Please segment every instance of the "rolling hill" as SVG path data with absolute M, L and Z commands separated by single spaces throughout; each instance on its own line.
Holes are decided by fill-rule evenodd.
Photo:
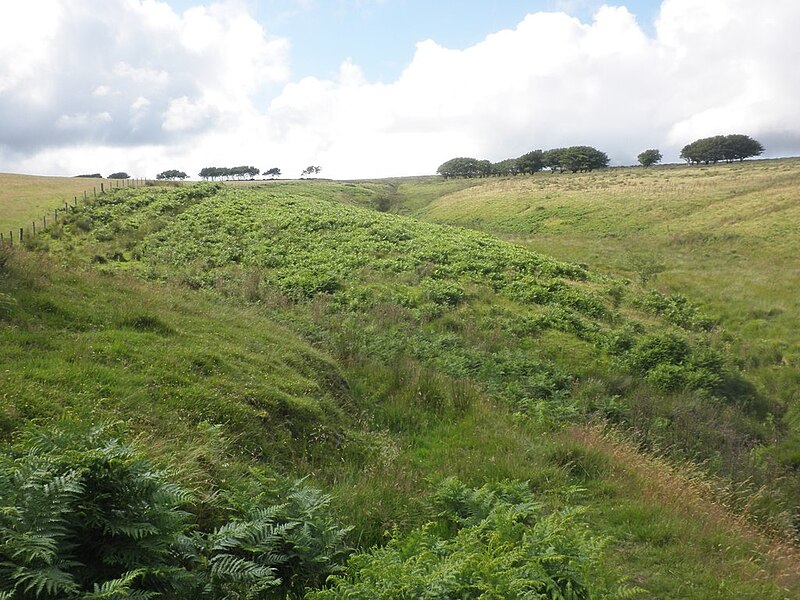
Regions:
M 436 577 L 467 598 L 490 589 L 501 598 L 569 585 L 577 598 L 620 596 L 663 598 L 787 597 L 800 589 L 793 549 L 777 541 L 790 535 L 798 480 L 790 460 L 792 399 L 772 389 L 773 371 L 755 369 L 743 359 L 747 334 L 706 298 L 670 282 L 670 269 L 616 269 L 613 260 L 596 260 L 604 251 L 590 220 L 603 221 L 622 238 L 658 213 L 654 204 L 637 212 L 634 192 L 666 185 L 662 178 L 693 180 L 701 174 L 668 169 L 489 181 L 272 182 L 259 185 L 121 189 L 92 199 L 21 249 L 3 252 L 2 326 L 5 400 L 1 423 L 5 438 L 15 439 L 31 420 L 89 423 L 118 419 L 149 457 L 185 468 L 174 477 L 205 500 L 190 506 L 197 532 L 211 531 L 232 511 L 214 497 L 255 503 L 254 485 L 300 478 L 332 495 L 331 507 L 356 553 L 344 567 L 339 557 L 329 591 L 313 592 L 325 579 L 301 579 L 299 567 L 282 577 L 307 582 L 311 596 L 382 595 L 405 584 L 419 593 Z M 663 239 L 644 232 L 624 252 L 651 256 Z M 577 248 L 594 245 L 589 253 L 567 253 L 572 234 Z M 763 183 L 769 199 L 784 193 Z M 551 232 L 542 241 L 531 223 Z M 617 218 L 624 198 L 628 221 Z

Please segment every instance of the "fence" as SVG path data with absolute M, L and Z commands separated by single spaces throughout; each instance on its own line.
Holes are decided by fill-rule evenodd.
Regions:
M 5 232 L 0 232 L 0 244 L 14 245 L 15 235 L 21 245 L 25 239 L 31 239 L 37 235 L 37 226 L 40 222 L 39 232 L 47 230 L 49 223 L 56 225 L 59 221 L 59 215 L 65 216 L 68 212 L 76 210 L 81 199 L 85 204 L 91 198 L 98 198 L 98 189 L 95 185 L 90 192 L 85 189 L 81 195 L 73 195 L 72 204 L 66 199 L 63 207 L 54 207 L 51 218 L 50 213 L 44 215 L 39 219 L 33 220 L 30 225 L 11 229 L 6 237 Z M 164 182 L 145 179 L 133 178 L 131 179 L 112 179 L 100 182 L 99 194 L 102 195 L 111 190 L 125 188 L 136 188 Z

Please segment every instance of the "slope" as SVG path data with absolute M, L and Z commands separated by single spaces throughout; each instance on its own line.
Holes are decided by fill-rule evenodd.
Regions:
M 780 586 L 797 585 L 791 578 L 777 579 L 772 562 L 751 562 L 766 546 L 756 533 L 743 535 L 723 519 L 707 528 L 695 528 L 677 504 L 657 509 L 639 477 L 615 464 L 610 447 L 560 430 L 592 414 L 635 426 L 650 425 L 644 445 L 670 438 L 692 456 L 718 457 L 720 472 L 740 470 L 751 450 L 770 436 L 761 423 L 772 402 L 756 393 L 715 344 L 705 319 L 683 304 L 665 316 L 620 283 L 473 232 L 430 225 L 341 204 L 355 190 L 363 199 L 383 193 L 380 185 L 306 183 L 241 190 L 204 186 L 175 190 L 144 189 L 115 192 L 70 215 L 70 220 L 29 244 L 70 268 L 62 291 L 84 279 L 97 282 L 88 295 L 118 308 L 151 302 L 150 295 L 163 289 L 165 305 L 99 319 L 105 328 L 119 321 L 166 331 L 178 344 L 150 357 L 175 378 L 186 372 L 184 362 L 163 359 L 198 352 L 198 344 L 223 344 L 205 371 L 221 370 L 211 384 L 228 393 L 255 349 L 274 342 L 283 361 L 255 363 L 254 370 L 276 375 L 275 386 L 302 408 L 284 416 L 279 403 L 266 403 L 267 418 L 254 426 L 255 414 L 227 424 L 232 436 L 244 427 L 244 442 L 277 425 L 293 428 L 297 460 L 285 460 L 276 444 L 256 456 L 336 491 L 340 507 L 363 544 L 373 544 L 395 526 L 398 535 L 428 521 L 431 482 L 457 475 L 472 487 L 507 479 L 523 480 L 550 508 L 582 504 L 595 534 L 611 536 L 609 553 L 594 573 L 598 581 L 623 571 L 655 597 L 724 597 L 732 590 L 757 597 L 784 597 Z M 308 359 L 283 352 L 281 340 L 298 335 L 317 347 Z M 204 415 L 205 400 L 195 405 L 193 417 L 218 421 L 225 413 Z M 208 308 L 204 318 L 186 319 L 195 301 Z M 52 373 L 40 379 L 40 389 L 61 387 Z M 111 357 L 108 368 L 123 369 L 130 358 Z M 322 363 L 322 377 L 295 365 Z M 343 373 L 349 388 L 332 383 L 330 373 Z M 172 393 L 195 383 L 195 374 L 178 384 Z M 233 406 L 253 401 L 232 393 Z M 732 433 L 744 447 L 726 448 Z M 288 378 L 301 384 L 288 390 L 280 384 Z M 721 436 L 708 425 L 713 421 L 726 429 Z M 134 274 L 152 283 L 134 283 L 126 277 Z M 260 339 L 273 326 L 278 338 Z M 780 514 L 780 501 L 763 509 Z M 199 336 L 207 327 L 218 336 Z M 119 291 L 104 296 L 103 286 Z M 167 403 L 165 417 L 176 413 Z

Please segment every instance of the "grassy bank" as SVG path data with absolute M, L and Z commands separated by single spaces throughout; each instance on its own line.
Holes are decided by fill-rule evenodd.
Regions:
M 703 476 L 642 457 L 637 447 L 670 442 L 688 456 L 702 457 L 721 474 L 752 467 L 760 477 L 770 473 L 751 461 L 752 450 L 774 442 L 765 420 L 774 400 L 747 386 L 747 375 L 727 356 L 714 328 L 689 305 L 675 305 L 579 265 L 554 260 L 481 234 L 381 214 L 403 189 L 384 182 L 339 184 L 312 182 L 222 190 L 213 185 L 186 189 L 121 191 L 92 203 L 9 259 L 3 294 L 7 404 L 3 422 L 6 438 L 31 418 L 70 413 L 85 421 L 120 417 L 157 455 L 192 465 L 187 483 L 222 491 L 257 466 L 282 477 L 302 477 L 333 494 L 336 514 L 351 529 L 350 543 L 362 551 L 391 537 L 411 550 L 435 541 L 450 550 L 448 568 L 463 567 L 464 549 L 455 539 L 469 541 L 472 559 L 506 560 L 509 543 L 537 551 L 528 538 L 507 537 L 487 555 L 476 522 L 490 531 L 502 522 L 519 532 L 554 531 L 569 552 L 580 552 L 580 577 L 599 598 L 638 585 L 638 597 L 669 598 L 785 597 L 797 591 L 793 558 L 773 556 L 781 548 L 731 515 L 714 486 L 702 487 Z M 641 430 L 636 443 L 608 436 L 584 423 L 594 418 Z M 441 508 L 442 495 L 472 504 L 479 498 L 494 498 L 478 516 Z M 765 496 L 752 508 L 777 517 L 785 508 L 785 498 Z M 227 441 L 212 451 L 203 432 L 212 423 Z M 511 508 L 521 512 L 509 522 L 480 520 Z M 389 554 L 354 562 L 399 558 Z M 445 483 L 455 476 L 467 488 Z

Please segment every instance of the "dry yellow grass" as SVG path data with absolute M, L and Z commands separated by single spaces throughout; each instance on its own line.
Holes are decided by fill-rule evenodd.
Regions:
M 739 538 L 750 551 L 749 557 L 726 561 L 728 568 L 738 570 L 743 580 L 752 577 L 764 582 L 773 582 L 793 597 L 800 597 L 800 550 L 790 542 L 760 530 L 741 512 L 732 510 L 726 503 L 724 488 L 710 480 L 690 464 L 679 465 L 657 456 L 641 453 L 623 437 L 600 426 L 586 425 L 569 427 L 562 435 L 567 442 L 575 443 L 604 455 L 613 467 L 606 475 L 607 481 L 615 482 L 624 490 L 626 497 L 636 497 L 673 515 L 691 527 L 691 535 L 706 539 L 724 532 L 726 539 Z M 721 547 L 720 552 L 724 554 L 726 549 Z

